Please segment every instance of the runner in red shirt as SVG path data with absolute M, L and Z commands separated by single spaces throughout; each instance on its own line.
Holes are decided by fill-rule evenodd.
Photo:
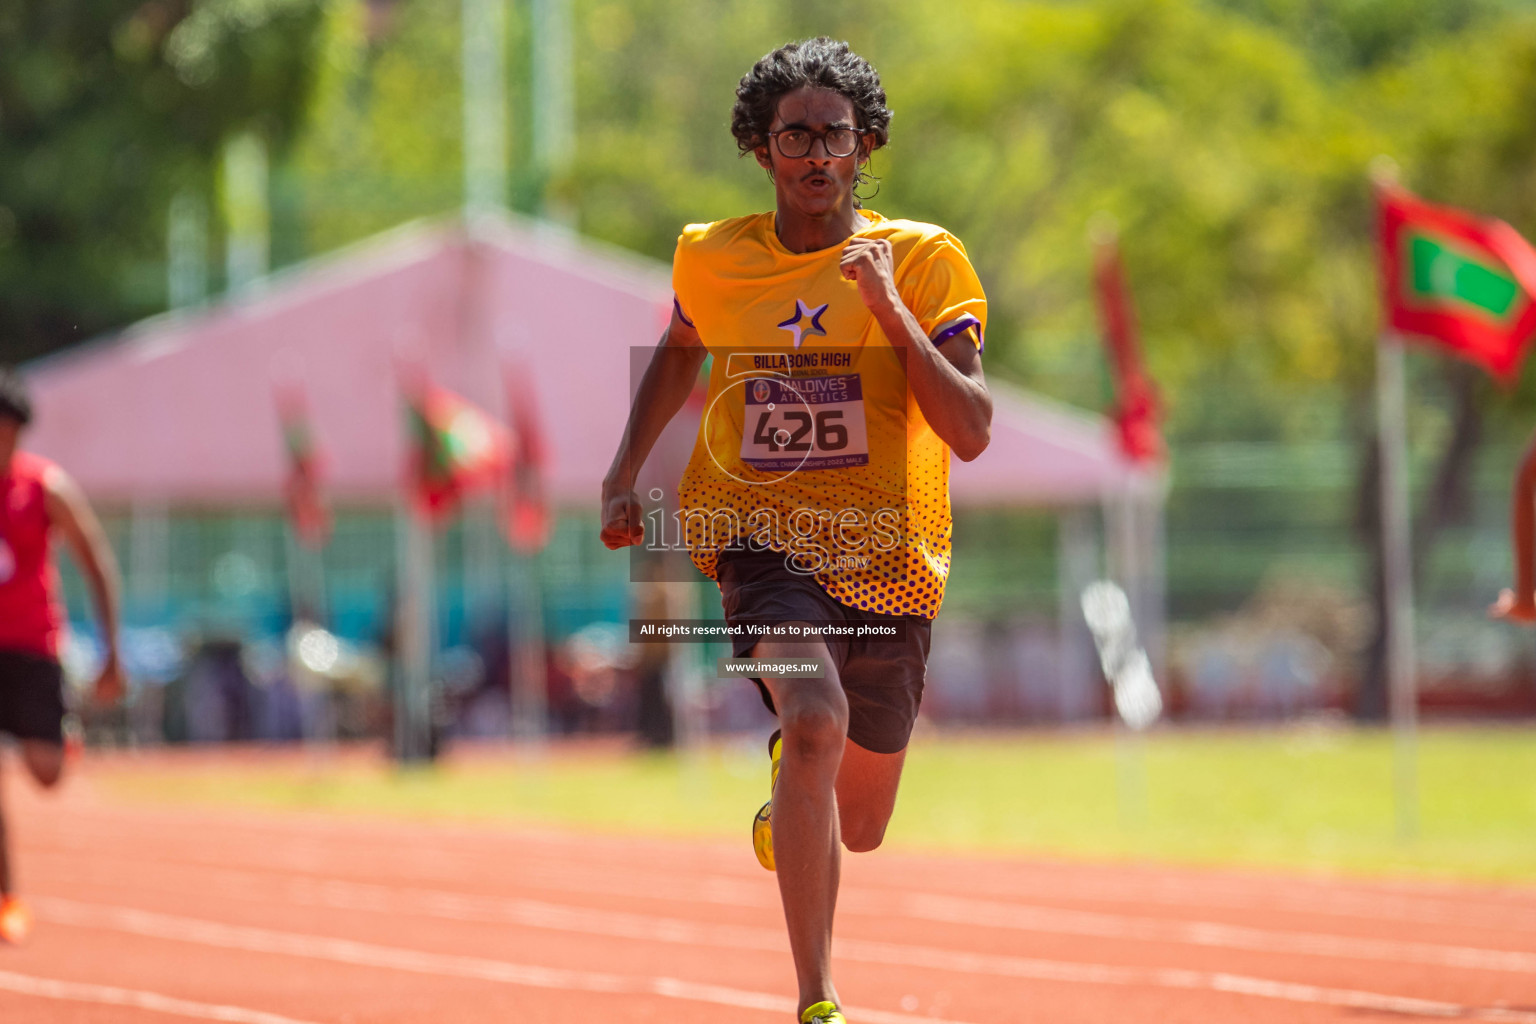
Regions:
M 111 702 L 122 696 L 124 685 L 117 650 L 117 566 L 99 523 L 78 487 L 60 468 L 49 461 L 18 449 L 19 435 L 31 419 L 31 407 L 23 381 L 17 372 L 0 366 L 0 733 L 10 733 L 19 743 L 23 762 L 37 783 L 49 788 L 59 781 L 64 765 L 64 707 L 59 649 L 65 621 L 57 571 L 50 556 L 50 541 L 55 530 L 65 540 L 88 584 L 99 619 L 107 656 L 94 690 L 98 701 Z M 15 895 L 4 822 L 0 815 L 0 942 L 19 943 L 30 933 L 31 913 Z

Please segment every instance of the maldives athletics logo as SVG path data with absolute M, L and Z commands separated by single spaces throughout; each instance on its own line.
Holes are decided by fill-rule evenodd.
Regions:
M 1531 337 L 1536 334 L 1536 251 L 1512 227 L 1500 221 L 1480 218 L 1459 210 L 1429 204 L 1395 187 L 1379 191 L 1379 250 L 1385 314 L 1391 326 L 1405 333 L 1429 338 L 1506 380 L 1515 376 Z

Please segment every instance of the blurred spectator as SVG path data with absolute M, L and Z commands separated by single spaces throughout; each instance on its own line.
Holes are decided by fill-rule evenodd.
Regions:
M 66 622 L 58 575 L 50 544 L 55 535 L 63 538 L 87 582 L 99 622 L 103 659 L 93 690 L 103 703 L 119 701 L 125 688 L 118 652 L 118 571 L 112 551 L 84 494 L 62 469 L 50 461 L 20 450 L 20 436 L 33 417 L 30 399 L 19 373 L 0 367 L 0 731 L 20 741 L 22 760 L 31 776 L 42 786 L 56 785 L 65 767 L 65 712 L 61 642 Z M 30 929 L 31 912 L 14 896 L 4 824 L 0 818 L 0 941 L 21 942 Z
M 554 660 L 562 676 L 569 681 L 568 689 L 561 686 L 559 707 L 552 702 L 551 713 L 562 732 L 597 731 L 614 727 L 621 718 L 620 709 L 629 701 L 637 652 L 631 650 L 626 629 L 614 623 L 593 623 L 572 634 L 557 650 Z
M 204 639 L 197 647 L 191 658 L 181 698 L 186 726 L 185 739 L 191 742 L 216 742 L 255 739 L 254 686 L 245 669 L 242 643 L 238 638 L 216 635 Z
M 641 746 L 654 749 L 672 748 L 675 741 L 675 726 L 672 706 L 667 693 L 667 678 L 671 652 L 668 644 L 662 643 L 632 644 L 636 676 L 636 707 L 635 726 L 637 738 Z M 642 619 L 663 619 L 668 617 L 667 588 L 664 582 L 646 582 L 639 585 L 634 612 L 635 617 Z

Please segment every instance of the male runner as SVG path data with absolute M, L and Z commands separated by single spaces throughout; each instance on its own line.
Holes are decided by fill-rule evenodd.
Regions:
M 739 83 L 731 127 L 741 152 L 752 153 L 776 187 L 774 212 L 684 228 L 674 259 L 675 312 L 634 398 L 624 437 L 604 485 L 602 540 L 612 549 L 644 541 L 634 478 L 663 428 L 684 403 L 707 356 L 713 356 L 705 416 L 678 494 L 687 546 L 694 564 L 720 585 L 727 623 L 846 627 L 829 636 L 734 637 L 736 657 L 821 659 L 824 677 L 755 679 L 782 730 L 771 740 L 772 798 L 754 821 L 754 844 L 765 867 L 776 869 L 798 979 L 801 1022 L 846 1024 L 830 972 L 830 943 L 842 845 L 857 853 L 879 846 L 894 806 L 904 755 L 922 692 L 931 620 L 939 609 L 950 562 L 949 452 L 973 460 L 989 442 L 991 407 L 979 360 L 987 307 L 982 289 L 959 241 L 935 226 L 891 219 L 860 208 L 855 192 L 872 151 L 887 143 L 890 115 L 876 70 L 842 43 L 820 38 L 786 45 L 761 59 Z M 848 635 L 859 627 L 883 627 L 891 639 L 871 640 Z
M 64 537 L 88 584 L 98 616 L 106 649 L 105 664 L 95 685 L 96 699 L 108 703 L 122 695 L 123 681 L 117 653 L 117 571 L 114 556 L 91 509 L 75 483 L 55 464 L 18 449 L 18 437 L 33 415 L 22 379 L 14 370 L 0 367 L 0 730 L 19 741 L 22 759 L 33 778 L 45 788 L 58 783 L 64 766 L 62 670 L 57 656 L 65 620 L 57 573 L 50 559 L 50 534 L 55 529 Z M 4 820 L 0 815 L 0 941 L 20 944 L 31 930 L 31 913 L 15 893 Z

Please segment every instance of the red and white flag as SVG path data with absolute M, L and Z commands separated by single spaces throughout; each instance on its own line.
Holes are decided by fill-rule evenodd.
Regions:
M 503 527 L 509 545 L 518 552 L 527 555 L 537 553 L 548 543 L 551 530 L 551 519 L 546 492 L 545 472 L 548 453 L 536 399 L 536 391 L 525 367 L 514 366 L 507 369 L 505 376 L 510 425 L 511 457 L 503 492 Z
M 430 383 L 422 382 L 408 386 L 405 397 L 407 424 L 410 447 L 408 474 L 417 509 L 429 520 L 438 521 L 455 511 L 463 494 L 476 488 L 494 486 L 505 475 L 512 451 L 508 432 L 484 411 L 453 392 Z
M 291 526 L 298 541 L 311 549 L 321 549 L 329 538 L 332 522 L 329 510 L 323 499 L 320 488 L 322 460 L 315 442 L 304 393 L 297 383 L 275 384 L 274 391 L 287 462 L 284 495 Z

